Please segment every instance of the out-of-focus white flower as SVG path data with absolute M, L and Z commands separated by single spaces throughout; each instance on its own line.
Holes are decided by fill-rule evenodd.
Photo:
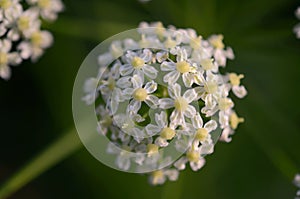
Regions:
M 295 199 L 299 199 L 300 197 L 300 174 L 296 174 L 294 178 L 294 183 L 299 189 L 296 194 L 296 195 Z
M 57 13 L 62 10 L 62 4 L 60 0 L 0 0 L 0 40 L 10 40 L 11 43 L 9 51 L 4 52 L 10 54 L 10 58 L 6 65 L 1 67 L 1 77 L 7 80 L 10 76 L 10 70 L 9 66 L 19 64 L 26 59 L 30 59 L 35 62 L 43 53 L 46 48 L 50 47 L 53 42 L 53 37 L 51 33 L 41 29 L 41 18 L 48 20 L 52 20 L 56 19 Z M 2 49 L 2 57 L 5 61 L 3 53 L 6 49 Z M 12 55 L 15 57 L 15 61 L 10 60 Z
M 294 27 L 294 31 L 296 35 L 297 38 L 300 38 L 300 23 L 298 24 Z M 298 7 L 295 13 L 296 16 L 299 20 L 300 18 L 300 7 Z
M 21 59 L 18 53 L 14 52 L 10 52 L 12 45 L 11 41 L 6 39 L 4 40 L 0 40 L 0 77 L 7 80 L 9 79 L 11 75 L 11 71 L 9 67 L 9 65 L 16 65 L 20 63 L 21 61 Z
M 62 11 L 64 8 L 63 3 L 60 1 L 62 0 L 27 0 L 28 4 L 33 5 L 31 6 L 36 6 L 39 11 L 42 18 L 46 20 L 53 21 L 57 19 L 57 17 L 58 13 Z
M 239 117 L 233 108 L 234 104 L 230 96 L 231 92 L 239 98 L 243 98 L 247 93 L 245 87 L 241 85 L 241 79 L 245 76 L 232 73 L 223 74 L 218 68 L 226 66 L 226 60 L 234 58 L 233 51 L 223 43 L 223 35 L 212 35 L 207 41 L 193 29 L 177 29 L 173 26 L 169 29 L 165 28 L 161 22 L 148 23 L 142 22 L 137 30 L 140 35 L 139 39 L 135 40 L 128 38 L 124 40 L 113 41 L 105 53 L 99 56 L 98 62 L 101 68 L 107 67 L 104 72 L 100 69 L 97 78 L 88 79 L 84 89 L 86 94 L 83 99 L 89 103 L 101 100 L 105 104 L 95 104 L 103 108 L 96 109 L 99 120 L 99 130 L 110 139 L 112 145 L 108 147 L 110 153 L 115 154 L 117 167 L 123 170 L 133 171 L 156 170 L 150 174 L 150 183 L 155 185 L 162 184 L 168 179 L 172 181 L 177 179 L 179 171 L 185 169 L 188 162 L 192 170 L 197 171 L 205 165 L 205 156 L 214 152 L 214 146 L 218 139 L 229 143 L 238 125 L 245 120 Z M 179 153 L 178 160 L 174 164 L 164 152 L 170 147 L 174 147 L 172 152 Z M 113 153 L 113 144 L 127 150 Z M 221 134 L 218 138 L 217 133 Z

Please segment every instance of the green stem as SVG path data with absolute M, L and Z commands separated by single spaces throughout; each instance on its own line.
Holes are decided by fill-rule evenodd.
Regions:
M 1 186 L 0 191 L 0 199 L 3 199 L 8 197 L 18 190 L 37 177 L 45 171 L 49 169 L 53 166 L 57 164 L 70 155 L 76 151 L 82 146 L 80 141 L 76 134 L 76 130 L 73 129 L 53 143 L 43 151 L 39 154 L 31 161 L 11 177 L 6 183 Z

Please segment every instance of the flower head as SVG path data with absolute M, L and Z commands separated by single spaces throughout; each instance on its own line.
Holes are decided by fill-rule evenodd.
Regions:
M 55 20 L 58 12 L 62 11 L 62 4 L 60 0 L 0 0 L 0 37 L 1 43 L 6 43 L 2 49 L 1 47 L 0 72 L 0 77 L 7 80 L 10 78 L 11 72 L 10 66 L 19 65 L 23 60 L 30 59 L 35 62 L 43 53 L 45 49 L 50 47 L 53 41 L 53 37 L 51 33 L 45 30 L 41 30 L 42 18 L 45 20 Z
M 97 78 L 91 78 L 86 81 L 84 100 L 89 104 L 96 102 L 96 106 L 101 107 L 96 110 L 99 121 L 99 130 L 112 141 L 108 147 L 108 152 L 115 155 L 117 168 L 128 171 L 134 168 L 140 171 L 150 171 L 150 183 L 155 185 L 162 184 L 167 180 L 177 180 L 179 170 L 184 170 L 188 162 L 192 170 L 197 171 L 205 165 L 205 156 L 214 152 L 214 147 L 218 139 L 222 141 L 229 142 L 238 125 L 244 121 L 233 109 L 234 103 L 230 96 L 231 92 L 239 98 L 243 98 L 247 93 L 245 87 L 241 85 L 241 80 L 245 76 L 234 73 L 223 74 L 219 71 L 219 67 L 225 67 L 227 59 L 234 59 L 233 51 L 229 47 L 225 47 L 223 40 L 223 35 L 214 35 L 205 40 L 201 35 L 197 35 L 195 30 L 187 29 L 165 28 L 161 22 L 150 23 L 142 22 L 137 32 L 141 37 L 137 40 L 129 38 L 112 42 L 106 53 L 99 55 L 99 60 L 100 69 Z M 173 153 L 177 154 L 176 158 L 166 155 L 166 150 L 171 148 Z M 115 150 L 113 146 L 118 146 L 121 150 Z M 103 73 L 102 67 L 107 67 Z

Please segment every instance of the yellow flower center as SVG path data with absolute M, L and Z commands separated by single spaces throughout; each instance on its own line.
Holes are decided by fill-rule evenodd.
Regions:
M 164 35 L 165 31 L 165 29 L 162 23 L 160 22 L 158 22 L 155 27 L 155 33 L 160 37 L 162 37 Z
M 139 88 L 135 90 L 133 94 L 133 98 L 138 101 L 144 101 L 147 97 L 148 96 L 147 91 L 143 88 Z
M 234 129 L 236 129 L 239 123 L 240 123 L 244 122 L 244 118 L 239 118 L 236 113 L 232 113 L 230 116 L 230 126 Z
M 207 82 L 204 84 L 204 88 L 207 93 L 212 94 L 216 93 L 218 88 L 218 87 L 217 83 L 213 82 Z
M 162 170 L 156 170 L 158 171 L 153 171 L 152 173 L 153 183 L 154 185 L 158 183 L 160 179 L 164 177 L 164 174 Z
M 110 77 L 108 80 L 108 86 L 109 90 L 112 90 L 110 91 L 114 90 L 116 82 L 115 82 L 114 78 Z
M 30 28 L 30 21 L 29 17 L 25 16 L 22 16 L 18 19 L 17 24 L 18 26 L 21 31 L 23 31 L 29 28 Z
M 209 70 L 213 68 L 213 59 L 205 59 L 201 60 L 200 64 L 203 68 L 205 70 Z
M 175 135 L 176 134 L 175 130 L 174 130 L 170 128 L 167 127 L 165 128 L 161 131 L 160 136 L 162 138 L 168 140 L 172 139 Z
M 34 32 L 31 37 L 31 40 L 34 46 L 40 46 L 43 40 L 41 33 L 42 32 Z
M 1 52 L 0 53 L 0 67 L 2 65 L 6 65 L 8 61 L 8 58 L 7 53 Z
M 238 75 L 235 73 L 230 73 L 229 76 L 230 83 L 234 86 L 239 86 L 240 84 L 240 80 L 245 77 L 244 76 L 243 74 Z
M 222 49 L 224 48 L 223 37 L 224 39 L 223 35 L 218 35 L 214 37 L 209 40 L 210 42 L 215 48 Z
M 233 106 L 233 103 L 230 99 L 226 98 L 220 98 L 218 104 L 220 110 L 223 111 L 228 109 Z
M 50 0 L 38 0 L 38 3 L 37 3 L 39 7 L 44 9 L 49 7 L 50 5 Z
M 147 146 L 147 150 L 149 154 L 150 155 L 158 152 L 159 147 L 157 145 L 153 144 L 148 144 Z
M 169 37 L 168 37 L 164 43 L 164 46 L 167 48 L 174 48 L 176 45 L 176 41 L 172 39 Z
M 176 68 L 178 72 L 183 73 L 190 72 L 191 69 L 190 64 L 185 61 L 181 61 L 181 62 L 176 63 Z
M 143 59 L 139 57 L 134 57 L 131 62 L 132 66 L 137 69 L 139 69 L 143 67 L 145 63 Z
M 178 97 L 174 102 L 174 106 L 176 110 L 183 112 L 187 109 L 188 105 L 188 102 L 182 97 Z
M 3 8 L 4 10 L 10 7 L 11 5 L 11 0 L 0 0 L 0 8 Z
M 205 141 L 208 135 L 208 131 L 204 128 L 199 128 L 196 132 L 195 139 L 201 141 Z
M 186 157 L 187 155 L 188 160 L 191 162 L 197 162 L 199 159 L 199 153 L 197 153 L 197 152 L 192 150 L 192 151 L 187 152 Z
M 196 38 L 192 38 L 190 42 L 190 46 L 194 49 L 196 50 L 200 48 L 201 46 L 202 37 L 200 36 Z

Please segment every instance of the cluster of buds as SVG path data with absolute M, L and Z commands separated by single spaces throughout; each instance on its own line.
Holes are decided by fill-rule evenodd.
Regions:
M 226 48 L 223 42 L 223 35 L 212 35 L 206 40 L 200 36 L 192 29 L 176 29 L 173 25 L 166 28 L 159 22 L 150 23 L 142 22 L 137 30 L 139 39 L 130 38 L 113 41 L 106 53 L 100 55 L 98 60 L 100 67 L 97 77 L 87 79 L 84 87 L 85 95 L 82 99 L 88 104 L 95 104 L 97 114 L 99 121 L 98 132 L 105 137 L 111 141 L 107 148 L 107 152 L 115 156 L 115 165 L 122 171 L 132 171 L 131 166 L 136 163 L 136 172 L 150 171 L 150 184 L 162 184 L 168 179 L 172 181 L 176 180 L 180 171 L 185 169 L 188 163 L 193 171 L 201 169 L 205 163 L 205 156 L 214 152 L 214 146 L 218 140 L 229 142 L 237 127 L 244 119 L 239 117 L 234 109 L 234 103 L 230 96 L 232 92 L 237 98 L 243 98 L 247 93 L 245 87 L 241 85 L 242 74 L 221 72 L 226 65 L 226 60 L 235 58 L 231 47 Z M 115 148 L 122 148 L 121 152 Z
M 50 32 L 41 29 L 42 20 L 49 21 L 54 21 L 57 17 L 57 13 L 63 10 L 63 3 L 59 0 L 0 0 L 0 77 L 7 80 L 11 75 L 10 65 L 14 66 L 20 64 L 23 60 L 30 59 L 35 62 L 43 53 L 44 49 L 48 48 L 52 44 L 53 38 Z

